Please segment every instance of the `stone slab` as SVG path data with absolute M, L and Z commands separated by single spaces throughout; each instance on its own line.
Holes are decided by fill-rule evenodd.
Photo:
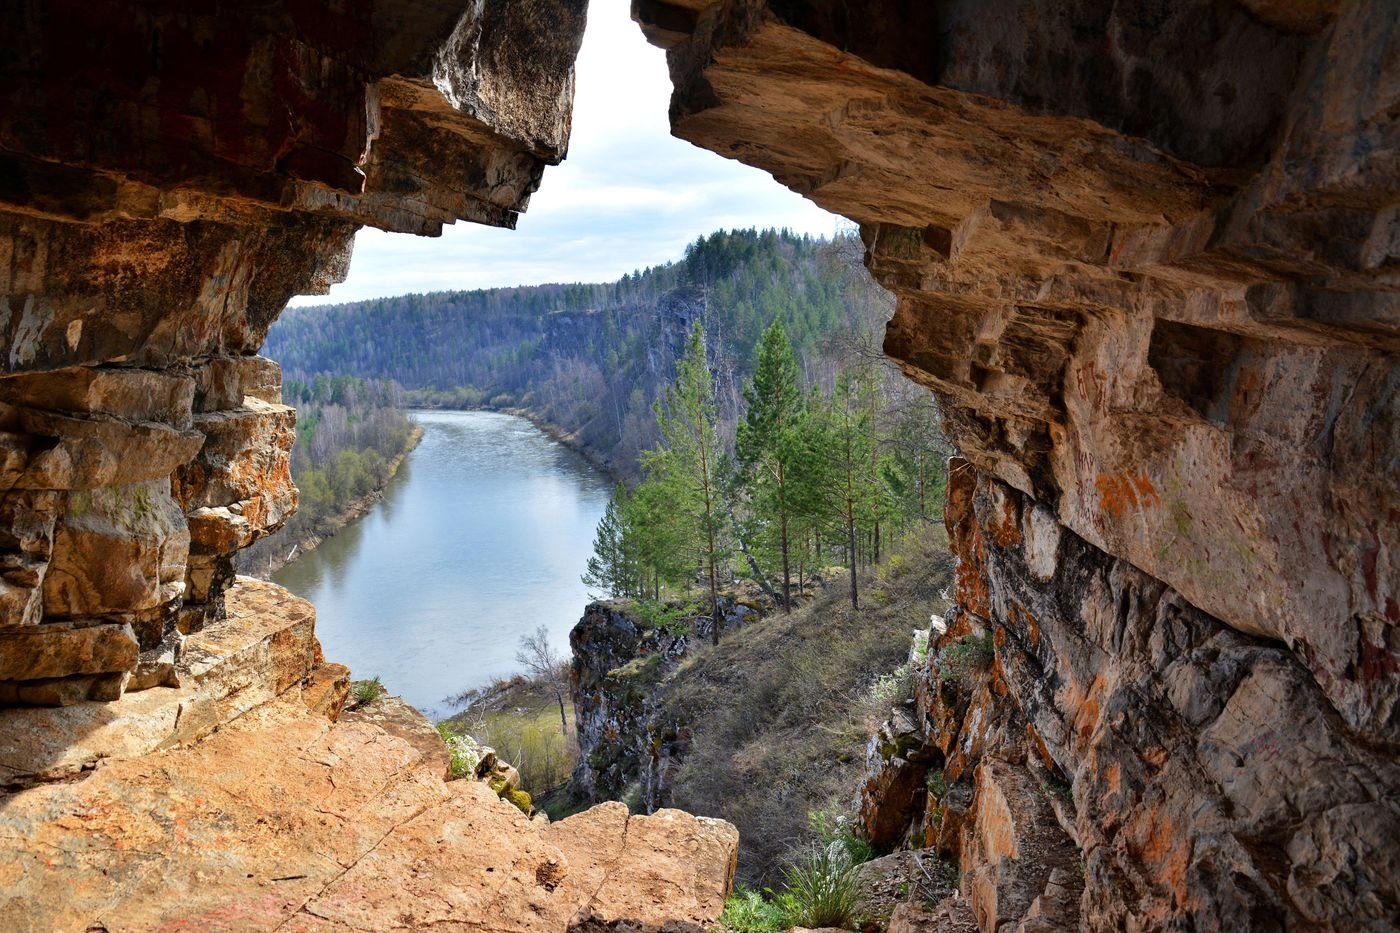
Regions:
M 179 667 L 180 688 L 161 687 L 125 694 L 115 702 L 86 702 L 60 708 L 0 709 L 0 784 L 13 784 L 77 773 L 103 759 L 124 759 L 197 739 L 298 684 L 321 664 L 321 652 L 314 633 L 314 608 L 277 585 L 241 577 L 229 591 L 227 619 L 189 637 Z
M 699 930 L 721 911 L 737 849 L 737 831 L 727 824 L 671 811 L 631 818 L 621 804 L 610 804 L 558 823 L 530 820 L 479 782 L 443 780 L 441 762 L 413 738 L 429 726 L 417 712 L 401 704 L 384 705 L 373 718 L 352 711 L 333 724 L 289 692 L 193 745 L 104 764 L 83 780 L 37 786 L 0 798 L 0 928 L 17 933 L 96 928 L 115 933 L 207 929 L 250 931 L 371 931 L 424 928 L 528 933 L 572 930 L 581 918 L 607 917 L 628 930 Z

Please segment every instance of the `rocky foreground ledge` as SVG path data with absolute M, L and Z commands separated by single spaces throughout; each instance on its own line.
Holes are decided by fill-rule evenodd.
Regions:
M 88 722 L 84 761 L 42 762 L 29 786 L 0 796 L 0 924 L 5 931 L 173 931 L 184 930 L 373 931 L 428 928 L 469 931 L 699 930 L 719 914 L 732 879 L 739 835 L 730 824 L 673 810 L 632 817 L 622 804 L 605 804 L 555 824 L 529 819 L 479 782 L 447 780 L 448 756 L 434 730 L 415 710 L 395 702 L 341 715 L 345 669 L 322 663 L 310 605 L 273 585 L 242 581 L 230 591 L 228 620 L 203 632 L 182 661 L 181 688 L 156 688 L 107 705 L 100 723 L 85 706 L 0 713 L 8 776 L 16 780 L 22 744 L 34 751 L 66 729 Z M 119 719 L 124 735 L 145 735 L 144 744 L 102 744 Z M 247 704 L 271 683 L 282 690 Z

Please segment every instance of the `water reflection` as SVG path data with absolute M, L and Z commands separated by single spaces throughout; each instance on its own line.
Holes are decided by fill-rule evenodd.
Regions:
M 425 412 L 412 415 L 426 433 L 380 501 L 367 515 L 275 575 L 274 580 L 317 604 L 319 633 L 328 658 L 350 665 L 356 677 L 380 676 L 391 690 L 430 714 L 443 712 L 439 702 L 446 696 L 516 670 L 514 655 L 521 635 L 545 624 L 558 648 L 566 649 L 568 631 L 580 615 L 588 597 L 579 579 L 591 550 L 592 535 L 610 494 L 611 482 L 579 457 L 520 418 L 489 412 Z

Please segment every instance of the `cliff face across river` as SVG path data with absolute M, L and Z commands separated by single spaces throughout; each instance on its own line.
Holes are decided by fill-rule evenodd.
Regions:
M 563 645 L 588 596 L 579 579 L 591 550 L 594 529 L 610 495 L 611 482 L 583 459 L 520 417 L 491 412 L 418 412 L 412 418 L 425 429 L 424 438 L 369 513 L 274 575 L 275 581 L 317 605 L 319 634 L 328 655 L 350 666 L 356 679 L 379 675 L 388 687 L 431 716 L 440 712 L 443 698 L 519 668 L 514 659 L 520 636 L 545 624 L 556 644 Z

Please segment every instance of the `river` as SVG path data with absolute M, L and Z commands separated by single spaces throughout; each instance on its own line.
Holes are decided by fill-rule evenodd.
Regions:
M 521 669 L 515 658 L 520 637 L 545 624 L 558 651 L 568 657 L 568 633 L 589 599 L 580 577 L 591 553 L 593 534 L 611 493 L 611 480 L 523 418 L 492 412 L 414 412 L 411 417 L 426 430 L 418 447 L 408 456 L 378 503 L 364 516 L 272 576 L 274 581 L 316 604 L 318 633 L 328 659 L 349 665 L 356 680 L 378 675 L 388 690 L 433 717 L 450 713 L 445 698 Z

